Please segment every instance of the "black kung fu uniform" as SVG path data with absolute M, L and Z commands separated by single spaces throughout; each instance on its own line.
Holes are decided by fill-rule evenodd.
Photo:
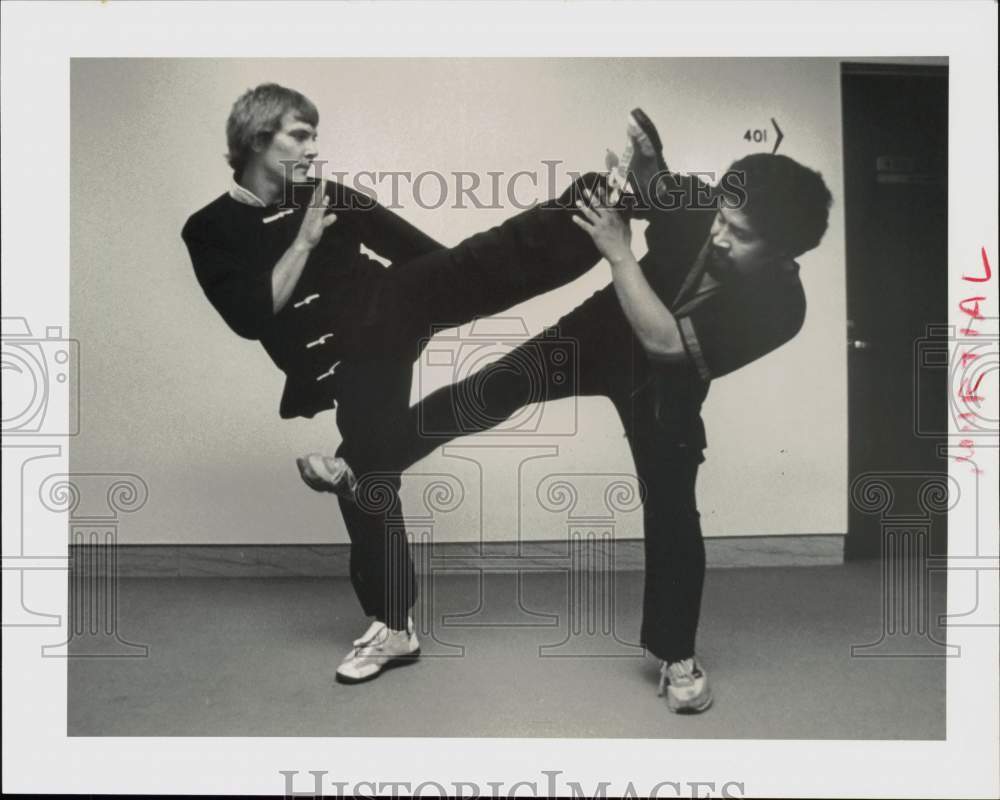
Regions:
M 452 438 L 488 428 L 513 415 L 528 401 L 595 395 L 609 397 L 621 418 L 635 464 L 644 510 L 645 580 L 641 640 L 651 653 L 669 662 L 693 656 L 705 571 L 705 553 L 695 495 L 696 476 L 707 443 L 700 411 L 712 379 L 723 376 L 768 353 L 795 336 L 804 322 L 805 298 L 795 263 L 775 264 L 752 278 L 731 277 L 708 289 L 702 281 L 707 264 L 710 228 L 716 211 L 710 206 L 651 211 L 646 235 L 649 252 L 639 261 L 649 284 L 677 319 L 688 357 L 683 363 L 658 362 L 643 350 L 622 309 L 613 286 L 609 284 L 544 332 L 464 381 L 433 392 L 411 409 L 401 434 L 390 437 L 393 447 L 381 456 L 401 471 Z M 675 178 L 687 187 L 687 197 L 697 197 L 705 187 L 693 187 L 685 176 Z M 558 362 L 574 364 L 574 375 L 550 367 Z M 575 348 L 574 359 L 559 355 L 569 341 Z
M 283 203 L 259 208 L 224 194 L 191 216 L 182 231 L 198 281 L 210 301 L 235 334 L 259 341 L 287 378 L 279 409 L 282 418 L 309 417 L 335 406 L 343 440 L 338 452 L 355 468 L 361 481 L 358 504 L 340 501 L 351 542 L 351 578 L 364 612 L 402 630 L 417 593 L 398 494 L 399 472 L 386 473 L 368 455 L 380 451 L 391 421 L 407 414 L 414 361 L 434 330 L 463 324 L 477 317 L 490 315 L 573 280 L 601 259 L 589 238 L 569 220 L 582 183 L 594 186 L 595 174 L 581 179 L 560 198 L 519 214 L 500 225 L 447 249 L 371 199 L 335 182 L 327 183 L 331 209 L 339 215 L 310 254 L 290 300 L 274 315 L 270 272 L 296 237 L 316 182 L 300 183 Z M 362 253 L 362 245 L 393 262 L 388 268 Z

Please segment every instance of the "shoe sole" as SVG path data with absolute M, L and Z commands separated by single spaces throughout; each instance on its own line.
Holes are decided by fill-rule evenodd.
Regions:
M 657 130 L 650 118 L 639 108 L 635 108 L 630 112 L 632 117 L 638 126 L 646 135 L 649 139 L 657 155 L 661 155 L 663 146 Z
M 395 657 L 386 662 L 381 668 L 370 675 L 359 678 L 353 678 L 349 676 L 345 676 L 338 672 L 335 675 L 335 681 L 342 684 L 349 685 L 355 685 L 373 680 L 386 672 L 386 671 L 397 667 L 410 665 L 416 662 L 421 652 L 419 646 L 413 653 L 408 655 Z

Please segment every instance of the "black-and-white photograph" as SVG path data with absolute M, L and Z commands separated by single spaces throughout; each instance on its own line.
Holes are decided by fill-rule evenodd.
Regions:
M 996 520 L 981 498 L 994 493 L 997 438 L 996 153 L 977 180 L 995 221 L 950 270 L 955 248 L 955 86 L 951 50 L 781 55 L 443 55 L 298 53 L 292 43 L 280 54 L 224 56 L 81 52 L 67 59 L 66 107 L 68 152 L 58 154 L 68 226 L 66 325 L 30 313 L 5 291 L 3 318 L 4 638 L 32 635 L 34 657 L 63 670 L 66 742 L 252 738 L 408 740 L 411 755 L 437 740 L 552 740 L 713 742 L 950 744 L 949 692 L 973 634 L 987 651 L 996 644 Z M 257 793 L 412 795 L 416 784 L 380 786 L 398 773 L 370 766 L 366 785 L 339 783 L 328 765 L 289 759 Z M 738 770 L 697 787 L 699 774 L 676 762 L 658 784 L 630 783 L 632 795 L 754 797 L 765 791 Z M 600 791 L 558 763 L 526 774 L 536 796 Z M 4 164 L 10 164 L 10 137 L 47 121 L 5 100 Z M 446 794 L 511 796 L 472 771 Z M 984 712 L 996 714 L 996 689 L 984 687 Z M 39 602 L 58 583 L 65 605 Z M 4 179 L 4 217 L 15 198 Z

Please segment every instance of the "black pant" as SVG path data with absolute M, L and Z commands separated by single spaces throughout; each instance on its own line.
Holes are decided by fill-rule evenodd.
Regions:
M 643 500 L 645 556 L 646 563 L 641 640 L 653 655 L 672 662 L 693 655 L 705 572 L 705 553 L 694 491 L 698 467 L 703 460 L 701 448 L 692 446 L 671 420 L 659 417 L 650 367 L 624 315 L 612 285 L 601 290 L 553 326 L 464 381 L 436 390 L 411 409 L 392 433 L 381 432 L 387 447 L 378 456 L 393 470 L 402 471 L 456 436 L 489 429 L 510 417 L 527 403 L 596 395 L 609 397 L 621 418 L 635 464 Z M 689 380 L 690 369 L 683 365 L 665 376 L 679 383 Z
M 353 352 L 341 362 L 337 375 L 337 423 L 344 440 L 337 452 L 351 464 L 360 479 L 357 504 L 341 501 L 341 508 L 351 541 L 351 580 L 364 611 L 398 630 L 406 627 L 406 617 L 416 598 L 416 583 L 399 500 L 400 470 L 392 465 L 401 435 L 401 421 L 408 418 L 413 364 L 432 333 L 495 313 L 570 282 L 601 260 L 589 236 L 572 222 L 573 203 L 585 186 L 591 188 L 601 179 L 593 173 L 576 181 L 561 197 L 521 213 L 494 228 L 471 237 L 452 248 L 446 248 L 388 268 L 368 314 L 359 315 L 367 321 L 353 333 Z
M 399 495 L 400 473 L 382 470 L 365 472 L 358 503 L 340 499 L 340 507 L 351 542 L 350 559 L 350 574 L 353 587 L 365 614 L 377 618 L 396 630 L 406 629 L 409 610 L 416 600 L 416 586 L 413 563 L 410 556 Z M 337 424 L 344 438 L 337 452 L 351 463 L 356 461 L 351 454 L 363 448 L 366 442 L 378 441 L 384 420 L 398 417 L 408 412 L 413 360 L 359 359 L 342 362 L 338 372 Z

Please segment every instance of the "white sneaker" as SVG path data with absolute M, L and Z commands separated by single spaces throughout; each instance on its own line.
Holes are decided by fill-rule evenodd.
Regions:
M 346 656 L 336 672 L 335 679 L 341 683 L 354 684 L 373 679 L 382 673 L 385 669 L 414 663 L 420 653 L 419 643 L 410 620 L 407 631 L 392 631 L 384 623 L 374 622 L 360 639 L 355 641 L 353 650 Z
M 673 713 L 688 714 L 696 714 L 707 710 L 714 700 L 708 684 L 707 675 L 694 656 L 680 661 L 669 663 L 661 661 L 661 675 L 658 695 L 662 696 L 666 694 L 668 707 Z
M 374 620 L 364 634 L 360 638 L 353 640 L 352 645 L 355 647 L 359 647 L 369 643 L 379 633 L 381 629 L 386 627 L 386 623 L 379 620 Z M 414 628 L 413 618 L 408 616 L 408 631 L 412 633 Z M 344 660 L 348 659 L 354 654 L 349 654 Z

